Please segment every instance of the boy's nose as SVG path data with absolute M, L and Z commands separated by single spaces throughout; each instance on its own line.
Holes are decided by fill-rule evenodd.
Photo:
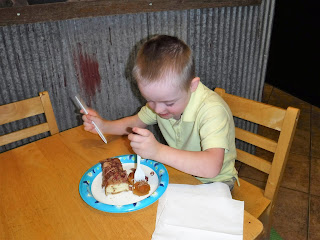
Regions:
M 158 114 L 163 112 L 164 108 L 163 104 L 159 103 L 155 103 L 154 106 L 154 111 Z

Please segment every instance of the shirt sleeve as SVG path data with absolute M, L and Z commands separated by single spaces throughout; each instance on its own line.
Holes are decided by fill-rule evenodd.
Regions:
M 141 108 L 141 109 L 138 113 L 138 117 L 139 117 L 141 121 L 148 125 L 152 125 L 157 123 L 157 115 L 146 105 Z
M 227 111 L 224 107 L 220 105 L 215 105 L 217 106 L 212 106 L 204 111 L 201 117 L 200 123 L 199 128 L 200 126 L 200 136 L 202 151 L 210 148 L 224 148 L 227 153 L 230 147 L 229 145 L 230 123 L 230 118 Z

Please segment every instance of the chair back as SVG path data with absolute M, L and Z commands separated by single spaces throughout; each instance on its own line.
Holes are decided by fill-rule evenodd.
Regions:
M 51 135 L 59 133 L 59 131 L 48 92 L 44 91 L 45 92 L 40 92 L 38 97 L 36 97 L 20 101 L 15 102 L 0 106 L 0 125 L 12 122 L 40 114 L 45 114 L 46 122 L 30 127 L 17 131 L 0 136 L 0 146 L 4 145 L 36 135 L 45 132 L 50 131 Z
M 269 230 L 271 221 L 269 218 L 272 214 L 273 207 L 277 196 L 285 168 L 291 146 L 297 123 L 300 110 L 292 107 L 284 109 L 271 105 L 252 100 L 226 93 L 224 89 L 216 88 L 215 92 L 219 94 L 226 102 L 229 106 L 233 114 L 233 116 L 248 121 L 279 131 L 279 137 L 277 141 L 240 128 L 235 128 L 236 138 L 238 139 L 273 153 L 273 157 L 272 161 L 261 158 L 242 150 L 237 149 L 237 160 L 263 172 L 268 175 L 266 185 L 264 189 L 258 188 L 241 179 L 240 183 L 240 187 L 236 186 L 232 192 L 233 198 L 245 201 L 245 209 L 254 216 L 259 218 L 265 213 L 264 225 L 269 224 L 266 229 Z

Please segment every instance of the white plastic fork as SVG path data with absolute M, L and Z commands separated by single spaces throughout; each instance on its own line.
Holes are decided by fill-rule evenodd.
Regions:
M 75 97 L 74 95 L 76 102 L 79 106 L 84 112 L 87 116 L 88 112 L 86 108 L 85 105 L 81 100 L 79 96 L 80 95 L 76 95 Z M 103 141 L 103 142 L 107 144 L 107 140 L 106 139 L 104 136 L 101 131 L 95 123 L 93 120 L 92 123 L 94 125 L 95 129 Z
M 137 153 L 137 165 L 134 175 L 134 182 L 145 181 L 145 174 L 140 165 L 141 155 L 140 157 Z

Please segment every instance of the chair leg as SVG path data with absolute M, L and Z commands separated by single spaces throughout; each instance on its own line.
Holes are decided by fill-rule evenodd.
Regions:
M 263 232 L 260 237 L 259 239 L 268 240 L 270 239 L 270 235 L 272 223 L 272 220 L 273 206 L 270 205 L 265 211 L 259 218 L 260 221 L 262 222 L 264 227 Z

